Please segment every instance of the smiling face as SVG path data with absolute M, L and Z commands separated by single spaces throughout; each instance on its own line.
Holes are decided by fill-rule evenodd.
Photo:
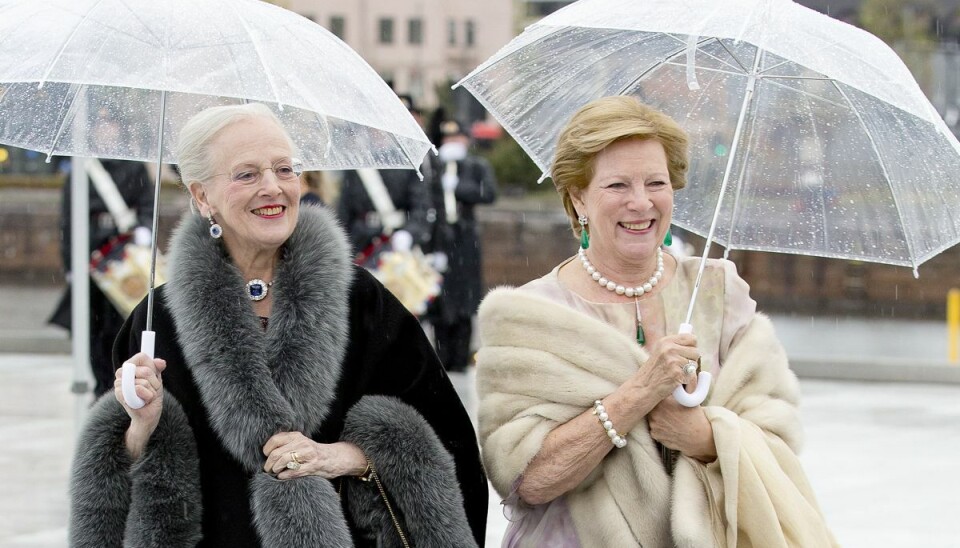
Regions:
M 577 213 L 588 216 L 591 260 L 600 264 L 610 264 L 625 269 L 636 266 L 647 267 L 661 244 L 670 225 L 673 205 L 673 190 L 669 176 L 666 152 L 658 141 L 650 139 L 626 139 L 612 143 L 594 158 L 593 175 L 587 187 L 571 196 Z
M 223 239 L 234 258 L 268 252 L 275 252 L 292 234 L 297 221 L 300 192 L 300 181 L 296 176 L 284 181 L 276 176 L 274 169 L 282 165 L 289 166 L 293 152 L 284 131 L 272 120 L 261 117 L 252 116 L 243 118 L 219 131 L 210 142 L 209 149 L 216 176 L 202 183 L 194 181 L 190 186 L 191 193 L 198 204 L 202 215 L 213 214 L 215 221 L 223 227 Z M 254 183 L 244 182 L 243 174 L 255 173 L 262 170 L 260 180 Z

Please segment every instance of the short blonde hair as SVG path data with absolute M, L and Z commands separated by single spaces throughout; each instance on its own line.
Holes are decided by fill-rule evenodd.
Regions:
M 581 230 L 571 196 L 571 190 L 581 191 L 587 187 L 593 176 L 594 162 L 600 152 L 615 142 L 631 138 L 655 140 L 663 146 L 667 157 L 668 171 L 672 188 L 677 191 L 685 186 L 688 166 L 688 137 L 681 127 L 669 116 L 642 103 L 634 97 L 624 96 L 613 96 L 597 99 L 580 108 L 564 128 L 559 137 L 551 172 L 551 177 L 560 196 L 575 235 L 579 237 Z
M 193 180 L 202 182 L 213 176 L 216 168 L 210 149 L 210 145 L 216 135 L 225 128 L 242 120 L 253 118 L 263 118 L 273 121 L 281 130 L 289 143 L 293 156 L 299 155 L 295 144 L 275 114 L 266 106 L 260 103 L 243 104 L 220 106 L 208 108 L 195 115 L 185 124 L 180 133 L 176 148 L 176 155 L 182 183 L 187 187 Z

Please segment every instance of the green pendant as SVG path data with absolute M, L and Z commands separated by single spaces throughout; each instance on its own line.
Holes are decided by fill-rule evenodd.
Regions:
M 640 345 L 644 345 L 645 343 L 645 335 L 643 330 L 642 325 L 638 324 L 637 329 L 637 341 Z
M 668 227 L 668 231 L 666 233 L 664 240 L 664 246 L 668 247 L 671 246 L 673 241 L 672 237 L 672 233 L 670 229 Z
M 581 230 L 581 235 L 580 244 L 581 248 L 585 250 L 589 248 L 589 236 L 587 231 L 584 226 Z

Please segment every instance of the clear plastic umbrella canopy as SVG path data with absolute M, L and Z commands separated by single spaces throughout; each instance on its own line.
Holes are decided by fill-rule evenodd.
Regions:
M 156 161 L 160 155 L 160 130 L 163 136 L 162 162 L 173 163 L 178 130 L 192 115 L 209 106 L 253 101 L 262 102 L 273 108 L 298 146 L 306 169 L 374 167 L 416 168 L 432 145 L 389 87 L 356 52 L 322 27 L 294 13 L 257 0 L 0 0 L 0 142 L 53 154 Z M 122 138 L 111 142 L 92 139 L 106 114 L 122 127 Z
M 258 0 L 0 0 L 0 142 L 49 154 L 172 163 L 181 126 L 200 110 L 213 106 L 259 101 L 273 109 L 297 146 L 305 169 L 384 168 L 418 168 L 431 144 L 396 95 L 360 56 L 329 32 L 301 16 Z M 74 355 L 83 357 L 85 320 L 86 277 L 74 276 Z M 73 232 L 86 235 L 86 217 L 79 204 L 86 204 L 86 188 L 73 187 Z M 154 267 L 152 263 L 146 328 L 142 350 L 153 356 L 152 316 Z M 123 383 L 127 402 L 135 407 L 142 405 L 133 391 L 133 366 L 124 365 Z M 75 271 L 85 270 L 86 248 L 76 237 L 72 262 Z M 158 208 L 154 208 L 152 253 L 155 259 Z M 154 189 L 155 201 L 159 196 L 159 182 Z
M 581 0 L 533 25 L 460 82 L 484 104 L 546 173 L 550 169 L 558 133 L 577 109 L 595 98 L 612 95 L 632 95 L 675 118 L 691 136 L 691 167 L 687 187 L 675 195 L 674 223 L 715 240 L 727 248 L 769 251 L 870 261 L 914 267 L 960 241 L 960 146 L 897 55 L 874 35 L 785 0 Z

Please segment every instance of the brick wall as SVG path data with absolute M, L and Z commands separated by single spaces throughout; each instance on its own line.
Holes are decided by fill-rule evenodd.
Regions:
M 57 188 L 38 189 L 7 187 L 0 189 L 0 283 L 31 284 L 63 284 L 63 268 L 60 257 L 60 237 L 59 225 L 61 206 L 61 190 Z M 186 195 L 176 188 L 165 188 L 161 194 L 160 247 L 162 252 L 170 234 L 186 205 Z
M 751 287 L 751 293 L 762 309 L 769 312 L 826 315 L 942 319 L 945 314 L 945 300 L 948 289 L 960 286 L 960 246 L 955 246 L 920 266 L 920 279 L 915 279 L 910 268 L 822 258 L 758 252 L 731 252 L 729 259 L 737 264 L 738 270 Z M 556 210 L 502 210 L 481 207 L 479 215 L 483 232 L 484 270 L 485 282 L 490 287 L 502 284 L 518 285 L 549 272 L 555 265 L 576 252 L 577 242 L 570 231 L 567 219 L 557 205 Z M 703 239 L 690 235 L 688 239 L 701 254 Z M 713 248 L 711 256 L 722 257 L 722 248 Z
M 951 287 L 960 287 L 960 246 L 955 246 L 921 266 L 919 279 L 914 279 L 910 268 L 769 253 L 733 252 L 730 257 L 751 286 L 752 294 L 762 309 L 771 312 L 822 315 L 857 315 L 875 317 L 942 319 L 945 313 L 945 295 Z M 520 204 L 504 200 L 495 207 L 478 208 L 484 257 L 484 280 L 487 286 L 520 285 L 546 273 L 561 261 L 575 253 L 577 243 L 558 204 Z M 0 283 L 62 284 L 58 226 L 60 193 L 58 189 L 30 190 L 0 188 Z M 177 189 L 165 189 L 162 198 L 160 233 L 162 250 L 185 205 L 185 195 Z M 699 247 L 702 240 L 691 236 L 690 242 Z

